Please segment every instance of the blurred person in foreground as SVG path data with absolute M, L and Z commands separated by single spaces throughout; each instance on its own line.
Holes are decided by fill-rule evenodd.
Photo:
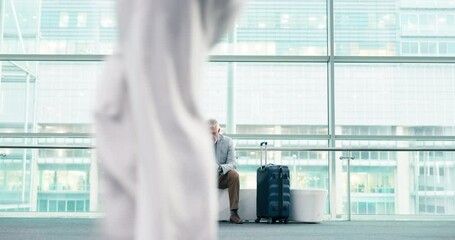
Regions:
M 215 174 L 210 169 L 215 169 L 213 149 L 205 125 L 198 108 L 198 91 L 201 85 L 202 71 L 210 49 L 233 22 L 233 18 L 239 10 L 242 0 L 117 0 L 118 18 L 118 46 L 114 54 L 107 61 L 106 71 L 98 89 L 95 113 L 97 152 L 103 170 L 102 205 L 106 215 L 103 224 L 103 238 L 111 240 L 122 239 L 159 240 L 192 239 L 212 240 L 217 238 L 217 223 Z

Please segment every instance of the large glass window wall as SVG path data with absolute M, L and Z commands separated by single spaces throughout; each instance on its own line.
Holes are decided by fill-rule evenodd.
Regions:
M 349 210 L 354 217 L 371 216 L 455 216 L 455 159 L 450 151 L 310 151 L 299 151 L 298 148 L 453 148 L 455 143 L 455 116 L 453 112 L 455 100 L 455 22 L 455 1 L 433 1 L 381 0 L 358 1 L 336 0 L 251 0 L 235 25 L 212 51 L 211 62 L 206 65 L 204 86 L 201 90 L 201 110 L 205 118 L 218 118 L 225 134 L 232 137 L 236 144 L 242 188 L 256 188 L 256 169 L 259 165 L 259 143 L 265 140 L 278 151 L 269 151 L 269 162 L 290 166 L 292 188 L 325 188 L 330 194 L 325 211 L 332 219 L 345 218 Z M 113 0 L 80 0 L 64 1 L 42 0 L 0 1 L 0 145 L 0 212 L 59 212 L 63 214 L 99 211 L 98 171 L 95 151 L 88 148 L 94 144 L 91 111 L 96 101 L 95 88 L 103 68 L 103 57 L 113 52 L 116 36 L 116 21 Z M 339 157 L 353 156 L 348 175 L 347 162 Z M 50 145 L 57 148 L 37 148 Z M 350 206 L 348 201 L 348 179 Z

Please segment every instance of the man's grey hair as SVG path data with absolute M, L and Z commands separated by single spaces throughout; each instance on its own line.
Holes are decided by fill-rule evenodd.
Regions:
M 219 127 L 218 121 L 215 119 L 210 119 L 209 118 L 208 123 L 211 127 L 214 127 L 218 129 Z

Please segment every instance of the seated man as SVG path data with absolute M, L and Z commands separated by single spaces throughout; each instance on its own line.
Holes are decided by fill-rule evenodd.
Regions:
M 220 134 L 220 128 L 218 123 L 216 119 L 211 119 L 207 122 L 209 122 L 210 130 L 213 138 L 215 151 L 216 159 L 218 166 L 218 189 L 224 189 L 228 188 L 231 214 L 230 218 L 230 222 L 234 223 L 239 224 L 243 223 L 237 212 L 238 211 L 239 197 L 239 190 L 240 186 L 239 181 L 239 175 L 234 169 L 236 168 L 235 155 L 234 144 L 231 138 L 224 136 Z

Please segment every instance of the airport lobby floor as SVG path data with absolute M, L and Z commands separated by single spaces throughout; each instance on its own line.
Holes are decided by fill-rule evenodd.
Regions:
M 319 224 L 305 224 L 299 223 L 279 224 L 269 225 L 265 223 L 256 224 L 254 223 L 247 223 L 240 225 L 236 225 L 225 222 L 221 222 L 219 226 L 219 240 L 292 240 L 296 239 L 303 240 L 328 240 L 332 239 L 347 240 L 426 240 L 451 240 L 455 239 L 455 221 L 342 221 L 326 221 Z M 0 218 L 0 240 L 97 240 L 99 232 L 98 227 L 98 219 L 91 219 L 77 218 L 73 219 L 63 218 Z

